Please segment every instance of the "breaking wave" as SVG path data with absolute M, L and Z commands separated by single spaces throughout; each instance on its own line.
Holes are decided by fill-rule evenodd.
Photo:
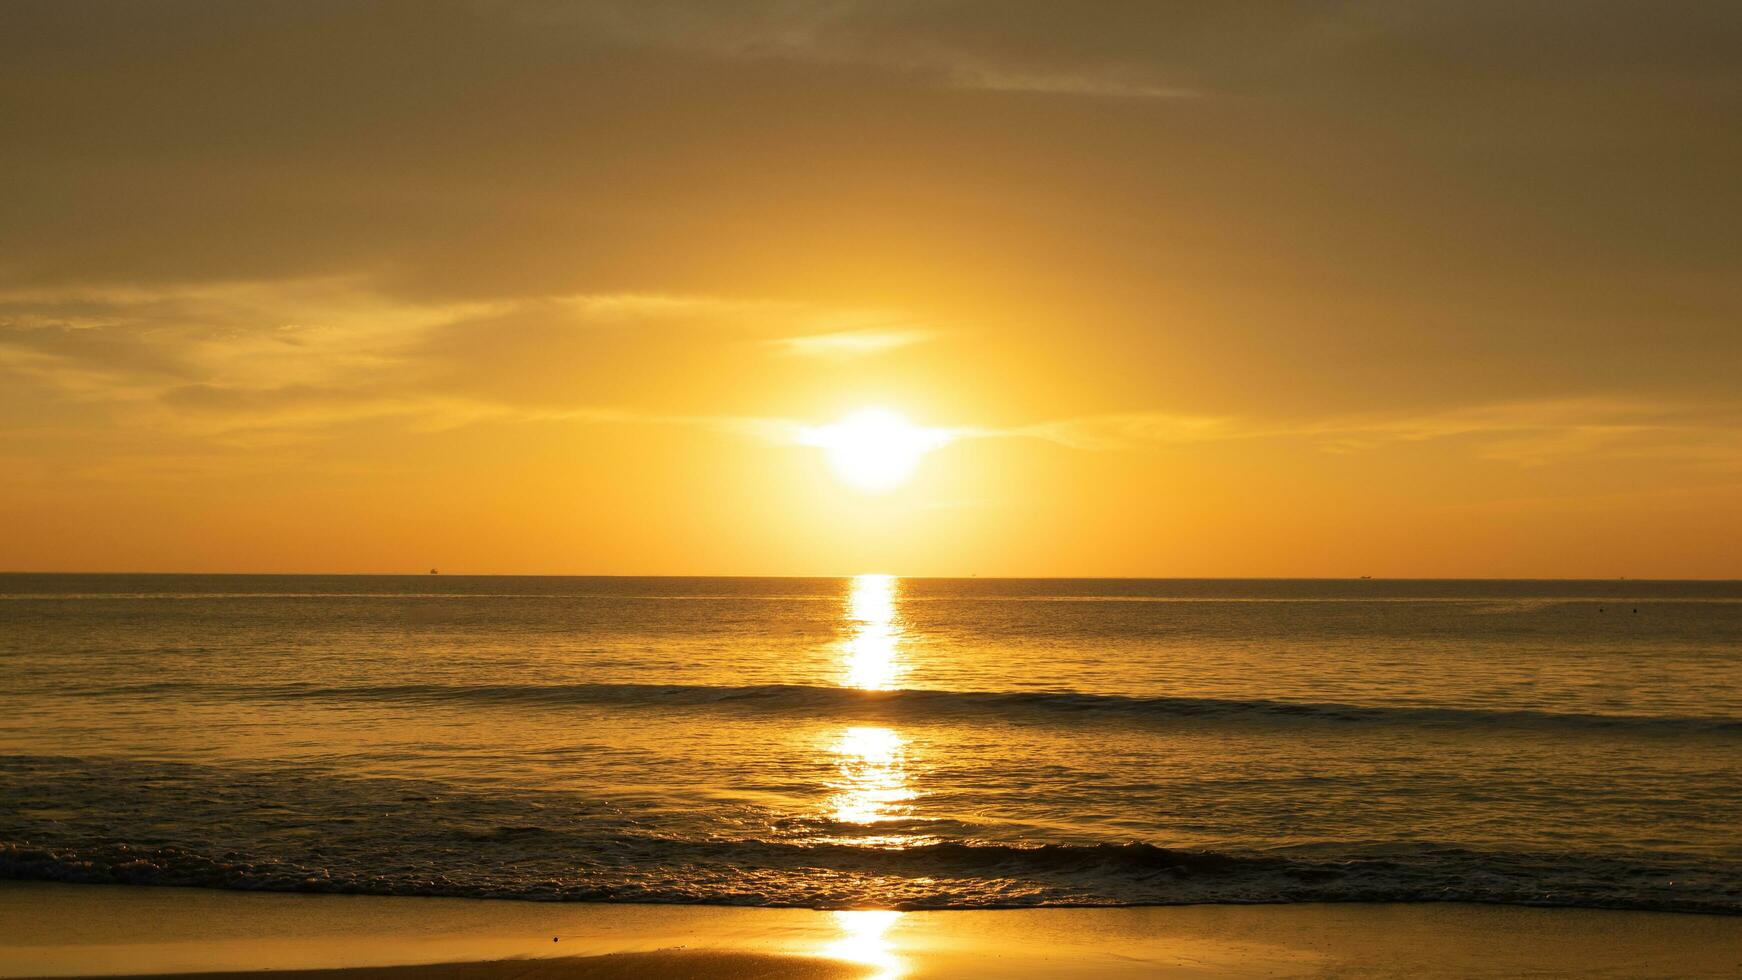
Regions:
M 1634 715 L 1400 705 L 1383 706 L 1282 700 L 1160 696 L 1145 697 L 1073 692 L 991 692 L 935 690 L 874 690 L 782 684 L 728 686 L 618 683 L 453 685 L 420 683 L 354 686 L 283 685 L 250 687 L 157 683 L 77 692 L 82 694 L 139 696 L 212 695 L 238 699 L 413 702 L 516 706 L 653 706 L 663 709 L 700 709 L 830 717 L 875 715 L 898 721 L 954 720 L 966 717 L 1032 720 L 1231 723 L 1425 727 L 1463 729 L 1531 729 L 1572 732 L 1620 731 L 1632 734 L 1697 735 L 1742 735 L 1742 719 L 1720 716 Z

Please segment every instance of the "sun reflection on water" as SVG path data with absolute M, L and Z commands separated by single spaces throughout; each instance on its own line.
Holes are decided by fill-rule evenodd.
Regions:
M 905 961 L 895 953 L 893 944 L 887 937 L 888 930 L 902 917 L 903 912 L 878 910 L 832 912 L 833 919 L 843 936 L 823 950 L 825 956 L 865 966 L 876 971 L 868 976 L 866 980 L 895 980 L 907 972 Z
M 874 725 L 848 727 L 827 747 L 839 773 L 823 806 L 834 823 L 866 827 L 911 816 L 911 808 L 905 805 L 918 795 L 909 783 L 907 740 L 892 728 Z M 890 690 L 901 672 L 900 647 L 903 631 L 897 611 L 898 580 L 888 575 L 860 575 L 851 581 L 844 618 L 851 629 L 843 657 L 843 686 L 870 691 Z M 900 846 L 910 843 L 909 837 L 894 835 L 878 837 L 853 834 L 852 843 L 871 846 Z
M 859 575 L 852 580 L 848 597 L 847 621 L 852 625 L 853 632 L 847 643 L 844 667 L 846 686 L 869 690 L 887 690 L 892 688 L 899 671 L 898 650 L 903 631 L 896 613 L 897 579 L 888 575 Z
M 905 740 L 893 730 L 880 727 L 851 727 L 832 745 L 841 778 L 834 786 L 837 791 L 828 801 L 833 817 L 837 822 L 864 825 L 898 819 L 907 815 L 907 808 L 902 805 L 917 795 L 908 785 L 905 762 Z

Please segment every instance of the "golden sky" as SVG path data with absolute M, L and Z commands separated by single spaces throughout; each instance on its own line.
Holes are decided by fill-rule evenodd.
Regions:
M 48 2 L 0 7 L 0 568 L 20 570 L 415 571 L 554 573 L 1248 576 L 1742 577 L 1742 20 L 1737 4 L 856 2 Z M 934 433 L 908 479 L 869 489 L 841 479 L 817 430 L 874 406 Z

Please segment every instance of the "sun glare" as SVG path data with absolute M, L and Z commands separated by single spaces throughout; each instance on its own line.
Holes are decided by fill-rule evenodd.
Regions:
M 949 442 L 952 437 L 947 431 L 916 426 L 896 412 L 879 408 L 867 408 L 851 413 L 833 425 L 810 428 L 801 433 L 800 442 L 824 449 L 833 471 L 845 482 L 861 490 L 876 491 L 892 489 L 911 477 L 924 454 Z
M 894 980 L 906 973 L 906 964 L 885 934 L 903 917 L 903 912 L 892 910 L 842 910 L 831 913 L 842 937 L 824 949 L 825 955 L 869 968 L 876 971 L 865 980 Z
M 849 588 L 847 618 L 853 627 L 846 649 L 846 685 L 865 690 L 888 690 L 900 672 L 899 648 L 903 630 L 896 612 L 897 579 L 890 575 L 869 574 L 854 577 Z

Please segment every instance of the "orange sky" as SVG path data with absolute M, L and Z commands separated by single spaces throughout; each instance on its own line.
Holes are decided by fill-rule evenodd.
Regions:
M 1734 5 L 1402 3 L 1326 6 L 1025 3 L 55 3 L 8 4 L 0 60 L 0 568 L 17 570 L 422 571 L 525 573 L 1742 577 L 1742 241 L 1742 16 Z M 875 404 L 955 434 L 897 488 L 872 494 L 845 484 L 795 432 Z

